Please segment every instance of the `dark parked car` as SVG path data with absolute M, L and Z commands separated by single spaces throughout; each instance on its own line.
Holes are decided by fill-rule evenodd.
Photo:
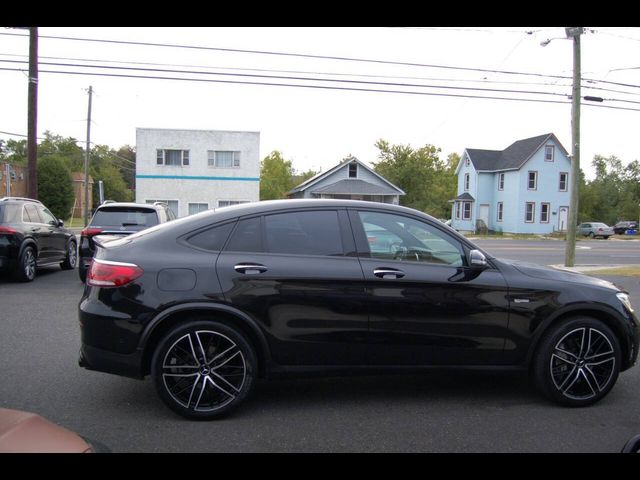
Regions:
M 141 204 L 135 203 L 106 201 L 96 209 L 92 218 L 87 226 L 81 233 L 79 252 L 80 261 L 78 269 L 80 279 L 84 282 L 86 278 L 87 269 L 93 258 L 95 249 L 93 237 L 97 235 L 125 236 L 145 229 L 155 225 L 175 219 L 175 215 L 167 204 L 159 202 L 152 204 Z
M 228 413 L 248 396 L 257 378 L 289 373 L 391 371 L 437 367 L 508 369 L 530 372 L 534 384 L 549 398 L 567 406 L 587 406 L 603 398 L 612 388 L 621 372 L 636 364 L 640 327 L 627 294 L 608 282 L 580 274 L 496 259 L 433 217 L 405 207 L 368 202 L 332 200 L 286 200 L 254 203 L 199 213 L 99 246 L 78 308 L 81 332 L 80 365 L 89 369 L 138 378 L 151 375 L 160 398 L 174 411 L 188 418 L 211 419 Z M 377 242 L 382 232 L 394 242 Z
M 27 198 L 13 197 L 1 197 L 0 202 L 0 270 L 12 272 L 17 280 L 25 282 L 34 280 L 37 268 L 47 266 L 59 264 L 62 269 L 74 269 L 77 262 L 77 248 L 75 235 L 69 230 L 65 228 L 63 221 L 56 218 L 40 201 Z
M 629 230 L 637 230 L 638 226 L 638 223 L 634 221 L 621 221 L 617 223 L 613 226 L 613 227 L 615 234 L 624 234 Z

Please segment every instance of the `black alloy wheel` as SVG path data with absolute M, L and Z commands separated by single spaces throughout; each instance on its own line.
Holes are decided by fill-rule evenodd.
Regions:
M 248 395 L 254 384 L 256 368 L 256 356 L 251 345 L 242 334 L 224 324 L 212 321 L 191 321 L 170 331 L 159 343 L 153 355 L 151 372 L 157 392 L 166 405 L 178 414 L 188 418 L 203 420 L 210 420 L 226 415 L 238 406 Z
M 592 318 L 585 317 L 575 319 L 554 327 L 542 341 L 534 361 L 534 381 L 539 390 L 548 397 L 564 405 L 576 407 L 591 405 L 605 396 L 616 382 L 620 368 L 621 351 L 617 337 L 603 322 Z

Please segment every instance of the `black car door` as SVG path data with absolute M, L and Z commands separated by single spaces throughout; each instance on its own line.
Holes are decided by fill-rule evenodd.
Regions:
M 38 206 L 39 213 L 43 221 L 43 230 L 48 231 L 48 241 L 50 256 L 49 254 L 50 261 L 61 261 L 64 259 L 66 252 L 66 246 L 69 235 L 66 230 L 61 227 L 58 220 L 48 209 L 43 206 Z
M 35 204 L 28 203 L 23 206 L 23 221 L 25 225 L 25 234 L 29 236 L 35 240 L 37 247 L 37 259 L 39 264 L 45 264 L 49 262 L 54 254 L 54 248 L 52 242 L 51 232 L 41 216 L 39 210 Z
M 365 278 L 370 316 L 370 339 L 368 349 L 368 359 L 371 364 L 416 365 L 462 365 L 499 363 L 505 342 L 508 319 L 507 286 L 501 273 L 494 269 L 477 270 L 466 267 L 466 252 L 463 243 L 445 229 L 423 219 L 402 214 L 363 209 L 350 211 L 357 246 Z
M 266 333 L 274 362 L 283 365 L 346 365 L 363 364 L 365 360 L 364 338 L 367 332 L 368 322 L 362 271 L 355 250 L 346 210 L 321 209 L 292 211 L 250 218 L 240 219 L 225 248 L 217 259 L 217 272 L 226 302 L 253 316 L 259 322 Z

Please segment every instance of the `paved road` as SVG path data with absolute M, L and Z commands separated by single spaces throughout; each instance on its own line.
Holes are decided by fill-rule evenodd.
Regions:
M 86 436 L 96 438 L 118 452 L 617 452 L 630 437 L 640 432 L 640 416 L 637 412 L 640 395 L 640 367 L 622 374 L 613 392 L 600 403 L 587 409 L 569 409 L 550 404 L 531 390 L 524 378 L 510 374 L 482 373 L 434 373 L 410 375 L 272 381 L 260 383 L 249 401 L 234 416 L 217 422 L 189 422 L 173 414 L 157 399 L 151 382 L 127 379 L 82 369 L 77 366 L 79 335 L 76 310 L 82 287 L 76 272 L 52 269 L 41 272 L 32 284 L 19 284 L 0 277 L 0 406 L 35 411 Z M 640 305 L 639 278 L 620 277 L 613 280 L 630 291 L 635 305 Z

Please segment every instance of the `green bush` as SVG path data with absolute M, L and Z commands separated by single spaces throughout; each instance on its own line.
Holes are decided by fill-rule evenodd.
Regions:
M 71 174 L 62 159 L 53 155 L 41 158 L 38 162 L 38 198 L 58 218 L 64 219 L 70 216 L 74 200 L 74 194 Z

